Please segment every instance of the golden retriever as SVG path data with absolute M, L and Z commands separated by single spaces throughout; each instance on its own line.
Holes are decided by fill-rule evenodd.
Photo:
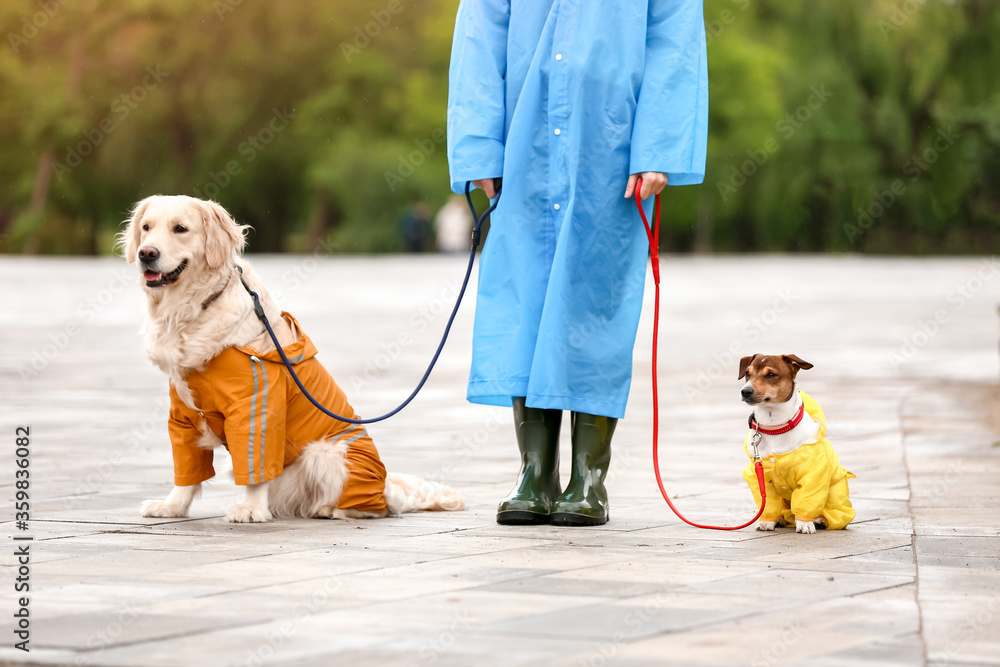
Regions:
M 184 517 L 204 481 L 213 475 L 211 448 L 226 445 L 234 462 L 235 482 L 245 488 L 243 500 L 226 515 L 231 522 L 265 522 L 276 516 L 343 518 L 375 518 L 412 511 L 464 509 L 464 501 L 454 489 L 408 475 L 386 474 L 365 428 L 335 421 L 292 399 L 296 389 L 286 389 L 287 371 L 282 365 L 266 359 L 276 351 L 254 312 L 252 299 L 241 283 L 240 275 L 257 294 L 283 348 L 312 345 L 291 316 L 281 313 L 248 262 L 241 257 L 247 227 L 239 225 L 218 203 L 188 197 L 155 195 L 138 202 L 118 240 L 128 263 L 138 263 L 149 309 L 145 333 L 148 356 L 169 378 L 171 393 L 170 431 L 175 470 L 175 487 L 164 500 L 146 500 L 140 511 L 145 517 Z M 312 375 L 320 385 L 309 392 L 334 391 L 350 411 L 341 391 L 318 362 L 308 358 Z M 343 507 L 349 494 L 366 500 Z M 239 409 L 249 409 L 249 420 L 237 418 Z M 224 364 L 235 362 L 246 369 L 235 372 Z

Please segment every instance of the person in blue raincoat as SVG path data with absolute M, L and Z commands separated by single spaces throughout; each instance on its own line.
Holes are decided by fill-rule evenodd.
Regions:
M 493 178 L 502 177 L 502 191 L 481 260 L 468 399 L 479 404 L 512 406 L 522 466 L 514 490 L 499 504 L 497 521 L 506 524 L 600 525 L 608 521 L 608 501 L 603 482 L 610 462 L 610 444 L 617 419 L 623 417 L 631 380 L 632 356 L 644 288 L 648 243 L 632 197 L 638 177 L 643 177 L 642 199 L 669 186 L 700 184 L 704 178 L 707 136 L 707 59 L 702 0 L 630 0 L 624 3 L 589 0 L 461 0 L 457 14 L 449 74 L 448 153 L 452 191 L 462 193 L 468 180 L 494 198 Z M 566 490 L 560 490 L 558 440 L 563 409 L 571 411 L 573 469 Z

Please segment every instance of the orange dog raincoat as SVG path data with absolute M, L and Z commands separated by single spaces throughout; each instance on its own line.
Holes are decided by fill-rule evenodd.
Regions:
M 372 440 L 363 426 L 338 421 L 318 411 L 299 390 L 283 365 L 278 353 L 265 333 L 247 345 L 228 348 L 208 362 L 203 370 L 192 372 L 185 378 L 198 410 L 193 410 L 182 401 L 172 384 L 169 429 L 172 444 L 176 486 L 196 485 L 214 476 L 213 451 L 198 445 L 205 424 L 225 445 L 231 455 L 236 485 L 265 483 L 281 475 L 285 467 L 292 465 L 308 444 L 322 439 L 347 444 L 346 463 L 349 474 L 338 503 L 338 508 L 377 512 L 387 509 L 383 494 L 386 472 Z M 282 313 L 295 341 L 282 347 L 303 384 L 320 403 L 337 414 L 356 416 L 343 391 L 315 357 L 317 351 L 310 338 L 299 329 L 297 321 L 288 313 Z

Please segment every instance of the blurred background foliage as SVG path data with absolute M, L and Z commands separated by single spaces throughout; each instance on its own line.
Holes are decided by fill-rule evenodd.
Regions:
M 279 4 L 254 0 L 5 0 L 0 9 L 0 242 L 1 252 L 99 254 L 112 252 L 114 237 L 134 201 L 153 193 L 181 193 L 216 199 L 254 230 L 250 249 L 259 252 L 380 252 L 400 249 L 399 219 L 418 200 L 436 210 L 449 196 L 444 138 L 448 61 L 457 0 L 314 0 Z M 708 173 L 704 186 L 670 189 L 662 244 L 672 251 L 811 251 L 901 253 L 994 253 L 1000 237 L 1000 10 L 994 0 L 849 0 L 837 3 L 791 3 L 778 0 L 705 0 L 711 92 Z

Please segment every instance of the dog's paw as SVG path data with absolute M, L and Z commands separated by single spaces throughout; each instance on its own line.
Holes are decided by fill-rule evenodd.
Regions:
M 235 523 L 262 523 L 271 521 L 272 515 L 268 508 L 249 505 L 237 505 L 230 510 L 227 514 L 227 521 Z
M 187 511 L 179 508 L 162 500 L 146 500 L 141 507 L 141 517 L 169 518 L 182 518 L 187 516 Z
M 313 514 L 313 518 L 331 519 L 340 518 L 336 516 L 337 508 L 335 504 L 327 504 L 315 509 Z
M 812 521 L 804 521 L 796 519 L 796 532 L 806 534 L 812 534 L 816 532 L 816 524 Z
M 773 521 L 759 521 L 756 527 L 756 530 L 761 531 L 772 531 L 776 529 L 777 522 Z

